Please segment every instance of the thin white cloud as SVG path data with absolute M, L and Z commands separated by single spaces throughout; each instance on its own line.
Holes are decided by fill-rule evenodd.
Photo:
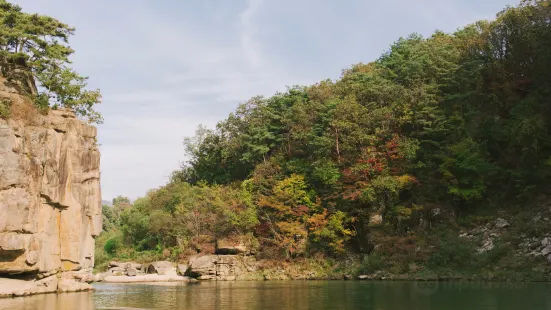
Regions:
M 257 43 L 254 39 L 256 32 L 256 28 L 253 21 L 255 14 L 262 4 L 264 0 L 247 0 L 247 5 L 246 9 L 242 12 L 240 16 L 241 28 L 241 45 L 244 52 L 244 55 L 251 67 L 258 68 L 262 66 L 262 58 L 258 48 Z
M 70 44 L 77 52 L 73 59 L 76 70 L 90 76 L 90 87 L 102 89 L 104 102 L 99 108 L 106 122 L 98 128 L 102 155 L 102 187 L 104 198 L 108 200 L 120 194 L 135 198 L 143 195 L 150 189 L 163 185 L 172 171 L 185 159 L 182 144 L 183 137 L 193 135 L 198 124 L 203 123 L 211 127 L 240 103 L 255 95 L 269 95 L 285 89 L 285 85 L 309 84 L 322 79 L 338 77 L 342 69 L 354 63 L 372 61 L 399 36 L 418 31 L 428 33 L 438 28 L 450 31 L 465 23 L 490 16 L 506 5 L 518 0 L 458 0 L 421 0 L 414 3 L 408 0 L 371 1 L 293 0 L 188 1 L 104 0 L 14 0 L 26 11 L 52 15 L 78 29 Z

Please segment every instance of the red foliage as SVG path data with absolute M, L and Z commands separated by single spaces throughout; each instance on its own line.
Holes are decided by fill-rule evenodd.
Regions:
M 401 138 L 398 134 L 394 134 L 391 138 L 378 137 L 379 141 L 376 146 L 370 146 L 363 148 L 360 155 L 351 166 L 343 168 L 341 172 L 342 176 L 341 180 L 344 190 L 341 198 L 353 201 L 359 199 L 364 189 L 369 186 L 373 179 L 382 175 L 399 176 L 403 174 L 404 156 L 400 151 L 400 142 Z

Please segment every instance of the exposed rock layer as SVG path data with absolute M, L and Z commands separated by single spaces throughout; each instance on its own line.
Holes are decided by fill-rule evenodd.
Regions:
M 193 257 L 189 259 L 189 275 L 196 277 L 201 280 L 208 280 L 212 279 L 221 280 L 239 280 L 248 273 L 256 271 L 258 266 L 255 258 L 250 256 L 232 255 L 207 255 L 203 256 Z
M 17 89 L 0 78 L 0 99 L 9 100 L 12 106 L 12 117 L 8 120 L 0 119 L 0 277 L 11 276 L 22 277 L 27 274 L 32 274 L 37 279 L 63 272 L 91 269 L 94 263 L 94 239 L 102 230 L 100 179 L 100 154 L 96 141 L 96 128 L 78 120 L 72 112 L 65 110 L 52 110 L 46 115 L 39 114 L 25 96 L 18 95 Z M 67 285 L 63 285 L 63 290 L 67 290 Z

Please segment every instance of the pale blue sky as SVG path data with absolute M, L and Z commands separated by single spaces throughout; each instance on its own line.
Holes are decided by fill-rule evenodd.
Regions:
M 373 61 L 398 38 L 413 32 L 429 35 L 437 29 L 449 32 L 476 20 L 493 18 L 505 5 L 516 5 L 519 0 L 341 0 L 94 0 L 14 0 L 26 11 L 51 15 L 77 28 L 76 34 L 71 40 L 71 46 L 77 51 L 73 59 L 76 70 L 90 77 L 89 86 L 103 91 L 103 102 L 99 108 L 106 122 L 98 127 L 102 156 L 102 187 L 104 199 L 109 200 L 119 194 L 135 198 L 144 195 L 148 190 L 165 184 L 169 175 L 184 159 L 182 140 L 193 133 L 199 123 L 212 126 L 235 108 L 237 104 L 255 95 L 270 95 L 288 85 L 309 84 L 326 78 L 337 79 L 343 69 L 355 63 Z

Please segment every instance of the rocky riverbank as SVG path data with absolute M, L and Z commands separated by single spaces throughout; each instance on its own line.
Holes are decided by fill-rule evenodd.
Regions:
M 123 263 L 114 261 L 109 264 L 108 271 L 94 276 L 94 280 L 98 282 L 121 283 L 154 282 L 192 282 L 197 280 L 184 275 L 188 266 L 179 265 L 166 261 L 160 261 L 147 264 L 141 264 L 133 262 L 127 262 Z
M 255 258 L 251 256 L 235 255 L 205 255 L 199 256 L 191 257 L 187 264 L 178 264 L 167 261 L 161 261 L 145 264 L 141 264 L 133 262 L 118 262 L 114 261 L 109 263 L 109 267 L 107 271 L 93 276 L 90 280 L 114 283 L 149 282 L 191 282 L 199 280 L 223 280 L 227 281 L 238 280 L 245 280 L 250 279 L 251 274 L 258 270 L 258 264 Z

